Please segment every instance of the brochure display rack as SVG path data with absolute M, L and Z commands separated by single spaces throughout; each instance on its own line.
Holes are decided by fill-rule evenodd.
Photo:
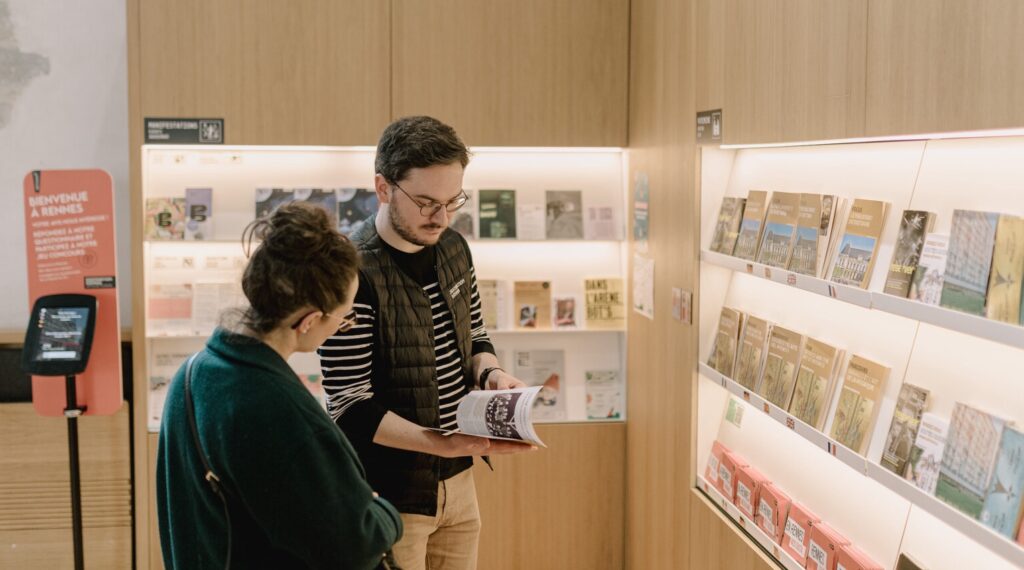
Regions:
M 929 569 L 1024 568 L 1024 546 L 1020 545 L 1021 490 L 1024 472 L 1017 439 L 1024 422 L 1024 401 L 1017 377 L 1024 366 L 1024 326 L 992 309 L 999 303 L 1019 305 L 1024 258 L 1011 252 L 1022 246 L 1011 228 L 1024 212 L 1023 137 L 972 138 L 763 148 L 701 148 L 700 357 L 697 414 L 697 487 L 786 569 L 856 559 L 856 567 L 893 569 L 902 552 Z M 775 193 L 830 195 L 846 205 L 837 210 L 832 232 L 825 232 L 826 260 L 820 272 L 798 272 L 787 262 L 779 228 L 786 228 L 783 201 L 769 202 Z M 950 236 L 940 300 L 933 304 L 891 292 L 911 232 L 904 211 L 930 212 L 928 235 Z M 749 199 L 751 190 L 768 192 L 766 230 L 755 239 L 768 253 L 743 259 L 722 248 L 716 232 L 729 225 L 723 199 Z M 782 491 L 810 517 L 811 539 L 793 550 L 786 545 L 802 534 L 798 525 L 777 541 L 758 524 L 757 491 L 771 487 Z M 821 421 L 807 420 L 805 375 L 814 369 L 811 340 L 838 350 L 837 363 L 821 386 Z M 743 335 L 747 323 L 762 341 L 756 358 Z M 885 215 L 869 214 L 859 206 L 869 201 L 886 204 Z M 762 322 L 780 332 L 776 344 L 763 339 Z M 1011 302 L 994 299 L 996 287 L 1009 286 Z M 869 226 L 877 230 L 877 239 L 863 240 Z M 743 501 L 753 501 L 752 513 L 744 512 Z M 970 283 L 992 284 L 979 292 Z
M 451 218 L 451 226 L 465 235 L 470 244 L 489 331 L 504 367 L 529 383 L 544 384 L 552 409 L 539 416 L 552 421 L 624 420 L 625 410 L 624 270 L 625 154 L 620 148 L 475 148 L 464 182 L 470 201 Z M 150 145 L 143 147 L 144 248 L 145 333 L 150 431 L 157 431 L 167 383 L 188 355 L 202 348 L 224 309 L 245 304 L 239 283 L 246 261 L 241 242 L 242 231 L 254 218 L 289 200 L 306 200 L 328 210 L 343 232 L 350 232 L 376 210 L 373 177 L 373 147 L 209 147 Z M 290 361 L 297 374 L 319 396 L 319 362 L 316 354 L 297 354 Z

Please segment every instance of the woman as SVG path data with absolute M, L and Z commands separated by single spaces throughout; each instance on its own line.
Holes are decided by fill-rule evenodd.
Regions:
M 291 203 L 250 224 L 242 236 L 249 250 L 253 238 L 260 241 L 244 272 L 242 286 L 251 307 L 225 319 L 202 351 L 178 371 L 169 388 L 160 436 L 157 472 L 157 503 L 165 568 L 375 568 L 402 532 L 400 517 L 391 505 L 371 492 L 354 449 L 285 361 L 295 352 L 312 352 L 330 336 L 353 325 L 347 319 L 358 285 L 358 256 L 352 245 L 337 232 L 324 210 L 302 203 Z M 194 410 L 197 442 L 190 423 L 189 399 Z M 214 487 L 223 489 L 223 502 Z

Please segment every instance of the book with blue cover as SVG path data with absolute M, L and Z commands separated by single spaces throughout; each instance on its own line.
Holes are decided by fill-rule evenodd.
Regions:
M 980 519 L 986 497 L 992 481 L 992 477 L 1000 447 L 1001 438 L 1006 424 L 1005 420 L 958 402 L 953 412 L 936 488 L 936 496 L 972 518 Z
M 981 522 L 1007 538 L 1014 539 L 1022 511 L 1022 486 L 1024 486 L 1024 433 L 1012 428 L 1006 428 L 1003 432 L 996 464 L 980 518 Z

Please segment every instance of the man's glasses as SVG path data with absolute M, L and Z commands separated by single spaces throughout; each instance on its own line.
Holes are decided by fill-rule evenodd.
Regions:
M 453 213 L 465 205 L 469 198 L 464 189 L 460 194 L 451 200 L 443 203 L 434 201 L 430 201 L 424 204 L 414 198 L 397 183 L 393 182 L 391 184 L 397 188 L 419 207 L 421 215 L 428 218 L 433 216 L 443 208 L 449 213 Z
M 352 316 L 342 316 L 337 331 L 341 333 L 349 331 L 355 326 L 356 322 L 355 314 L 354 311 L 348 314 Z M 301 323 L 311 312 L 299 318 L 291 327 L 291 329 L 298 329 Z M 323 313 L 323 318 L 329 317 L 337 319 L 339 316 L 329 313 Z

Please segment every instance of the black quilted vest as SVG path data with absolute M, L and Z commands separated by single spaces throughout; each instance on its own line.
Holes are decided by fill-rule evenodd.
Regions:
M 375 396 L 384 407 L 416 424 L 427 427 L 439 427 L 439 401 L 434 340 L 433 316 L 427 295 L 420 286 L 397 266 L 376 231 L 373 216 L 351 238 L 362 256 L 362 281 L 372 286 L 377 308 L 376 334 L 371 385 Z M 401 512 L 435 516 L 441 459 L 436 456 L 377 445 L 372 443 L 356 446 L 367 473 L 371 486 Z M 452 316 L 467 389 L 472 390 L 471 295 L 470 257 L 467 244 L 460 234 L 446 229 L 436 247 L 436 266 L 440 289 Z M 472 466 L 472 458 L 455 459 L 457 470 Z

